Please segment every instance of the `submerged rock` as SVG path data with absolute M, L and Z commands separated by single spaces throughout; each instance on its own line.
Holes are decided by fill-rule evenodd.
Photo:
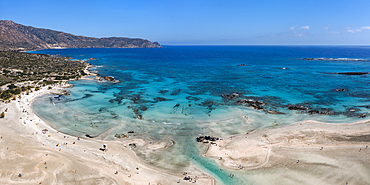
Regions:
M 236 99 L 240 94 L 238 93 L 234 93 L 236 92 L 232 93 L 228 95 L 221 95 L 221 97 L 226 98 L 230 100 Z
M 325 110 L 308 110 L 307 113 L 309 113 L 311 115 L 315 114 L 326 115 L 334 115 L 335 113 L 334 111 L 327 109 L 323 109 Z
M 357 116 L 359 118 L 363 118 L 367 117 L 368 114 L 364 113 Z
M 288 105 L 288 110 L 299 110 L 304 111 L 309 110 L 309 108 L 305 106 L 301 105 L 297 104 L 299 105 Z
M 298 105 L 288 105 L 288 110 L 297 110 L 302 112 L 300 113 L 307 113 L 311 115 L 315 114 L 324 115 L 336 115 L 339 114 L 330 109 L 323 108 L 315 109 L 311 109 L 309 105 L 305 104 L 304 105 L 300 104 L 296 104 Z
M 133 94 L 132 96 L 131 94 L 130 100 L 134 102 L 135 103 L 141 103 L 141 95 L 139 94 Z
M 240 104 L 245 106 L 253 107 L 255 109 L 260 110 L 264 109 L 265 104 L 266 103 L 262 102 L 256 100 L 250 99 L 243 99 L 239 100 L 235 103 Z
M 341 88 L 337 89 L 333 89 L 332 91 L 341 92 L 347 91 L 347 89 Z
M 198 105 L 203 106 L 209 107 L 212 106 L 216 106 L 219 104 L 214 101 L 210 100 L 206 100 L 200 104 Z
M 139 107 L 139 110 L 142 111 L 147 111 L 148 109 L 149 108 L 143 105 Z
M 161 90 L 157 93 L 163 94 L 161 95 L 165 95 L 168 91 L 169 93 L 169 90 Z
M 181 89 L 177 89 L 173 91 L 170 93 L 170 95 L 175 96 L 179 94 L 182 90 Z
M 357 112 L 361 110 L 357 108 L 347 108 L 345 112 L 343 114 L 348 117 L 353 117 L 364 118 L 368 116 L 368 113 L 359 113 Z
M 201 99 L 201 98 L 191 96 L 187 96 L 186 99 L 189 100 L 197 101 Z
M 167 99 L 162 97 L 157 97 L 153 99 L 157 102 L 162 101 L 167 101 Z
M 107 111 L 106 108 L 99 108 L 98 111 L 101 112 L 106 112 Z

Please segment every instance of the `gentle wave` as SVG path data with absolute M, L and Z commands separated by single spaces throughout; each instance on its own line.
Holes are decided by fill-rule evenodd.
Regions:
M 347 58 L 303 58 L 303 60 L 320 60 L 335 61 L 368 61 L 367 59 L 363 59 Z
M 181 125 L 181 123 L 174 123 L 166 122 L 162 122 L 163 124 L 168 125 L 174 125 L 172 124 L 177 125 Z

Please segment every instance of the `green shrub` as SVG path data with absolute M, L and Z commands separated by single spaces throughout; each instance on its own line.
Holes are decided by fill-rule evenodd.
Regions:
M 13 89 L 17 87 L 13 84 L 11 84 L 7 86 L 9 89 Z

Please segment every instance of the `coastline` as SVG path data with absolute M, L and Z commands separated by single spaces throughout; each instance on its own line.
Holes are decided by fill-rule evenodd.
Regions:
M 44 184 L 63 183 L 84 184 L 88 182 L 92 183 L 96 181 L 102 184 L 175 184 L 180 180 L 180 184 L 186 184 L 190 182 L 182 180 L 185 176 L 179 173 L 174 173 L 153 167 L 145 163 L 138 157 L 128 144 L 133 143 L 145 144 L 145 141 L 137 139 L 131 140 L 124 140 L 106 141 L 95 138 L 79 138 L 60 132 L 39 117 L 31 108 L 33 101 L 39 96 L 51 93 L 58 93 L 68 86 L 68 82 L 66 86 L 54 86 L 51 90 L 47 90 L 49 86 L 44 87 L 27 95 L 23 95 L 21 99 L 5 104 L 0 104 L 0 110 L 3 111 L 8 108 L 5 118 L 1 119 L 0 130 L 1 139 L 0 154 L 0 172 L 1 176 L 0 180 L 1 184 L 40 183 Z M 208 175 L 197 176 L 197 184 L 215 184 L 214 179 Z M 86 66 L 87 75 L 95 75 L 88 70 L 91 65 Z M 161 144 L 157 147 L 153 145 L 153 149 L 162 149 Z M 102 152 L 103 145 L 107 146 L 108 150 Z M 194 178 L 196 175 L 187 174 Z
M 155 168 L 141 161 L 128 144 L 134 142 L 140 145 L 145 145 L 145 141 L 141 139 L 106 141 L 95 138 L 79 138 L 60 132 L 36 115 L 31 108 L 34 99 L 42 95 L 62 90 L 66 87 L 54 87 L 49 91 L 47 86 L 38 91 L 33 92 L 28 95 L 24 95 L 22 99 L 0 106 L 1 110 L 8 108 L 8 112 L 0 125 L 1 147 L 0 171 L 2 175 L 0 182 L 7 184 L 14 184 L 34 182 L 50 183 L 54 182 L 63 183 L 72 181 L 68 175 L 72 175 L 77 185 L 88 178 L 97 180 L 103 184 L 173 184 L 180 180 L 180 184 L 190 183 L 183 180 L 183 175 Z M 319 159 L 321 167 L 333 166 L 332 170 L 343 176 L 333 181 L 325 181 L 326 184 L 335 184 L 345 177 L 356 180 L 355 182 L 366 183 L 370 181 L 361 175 L 370 173 L 370 168 L 360 168 L 358 162 L 353 162 L 357 160 L 361 162 L 368 161 L 370 149 L 364 146 L 370 146 L 369 137 L 362 142 L 354 141 L 348 142 L 344 139 L 350 135 L 363 136 L 370 132 L 370 119 L 346 124 L 332 124 L 308 120 L 288 126 L 258 130 L 216 141 L 217 146 L 209 146 L 203 156 L 213 159 L 222 167 L 239 172 L 259 171 L 266 169 L 272 169 L 299 164 L 306 166 L 301 169 L 294 169 L 299 173 L 314 173 L 309 170 L 311 165 L 317 167 Z M 349 157 L 349 161 L 344 163 L 351 163 L 354 167 L 364 171 L 360 173 L 350 173 L 351 177 L 344 173 L 340 162 Z M 215 180 L 208 176 L 198 177 L 197 184 L 216 184 Z M 310 182 L 311 178 L 301 177 L 302 182 Z M 107 145 L 108 151 L 100 151 L 103 145 Z M 55 177 L 53 173 L 64 174 L 63 177 Z M 44 128 L 48 130 L 45 134 L 41 133 Z M 329 138 L 335 135 L 338 141 Z M 329 160 L 328 162 L 322 161 L 323 158 Z M 22 113 L 23 108 L 28 112 Z M 12 166 L 17 166 L 17 168 L 8 168 Z M 156 149 L 155 145 L 150 149 Z M 370 161 L 364 163 L 370 165 Z M 260 161 L 257 164 L 254 160 Z
M 54 87 L 50 90 L 45 87 L 38 91 L 25 95 L 18 101 L 0 105 L 0 112 L 6 107 L 13 111 L 15 115 L 7 113 L 5 118 L 0 125 L 0 135 L 6 140 L 0 140 L 1 144 L 0 172 L 2 176 L 0 180 L 3 184 L 36 183 L 36 179 L 44 184 L 59 183 L 67 183 L 82 184 L 90 178 L 102 184 L 174 184 L 181 178 L 180 184 L 190 183 L 182 180 L 184 176 L 178 173 L 173 173 L 150 166 L 137 157 L 129 145 L 131 143 L 146 147 L 148 143 L 143 139 L 105 141 L 103 137 L 77 139 L 77 137 L 62 133 L 40 118 L 32 109 L 33 100 L 39 96 L 49 93 L 61 94 L 67 86 L 74 86 L 63 80 L 66 86 L 60 87 Z M 287 126 L 251 131 L 245 134 L 229 137 L 216 142 L 217 147 L 209 145 L 203 156 L 212 159 L 224 168 L 237 173 L 264 173 L 269 170 L 276 171 L 282 170 L 286 172 L 275 173 L 282 177 L 275 177 L 276 184 L 293 184 L 290 180 L 300 181 L 304 184 L 339 184 L 350 178 L 352 184 L 369 184 L 370 180 L 363 174 L 370 174 L 368 166 L 370 167 L 368 153 L 370 149 L 364 146 L 370 146 L 370 139 L 366 139 L 370 130 L 370 121 L 368 120 L 345 124 L 322 123 L 309 120 Z M 215 180 L 211 177 L 205 175 L 196 180 L 198 184 L 216 184 Z M 327 170 L 333 171 L 329 174 L 339 177 L 316 180 Z M 167 144 L 163 142 L 155 145 L 150 145 L 149 149 L 158 150 L 165 148 Z M 80 78 L 86 80 L 94 80 L 86 76 L 97 75 L 87 70 L 92 67 L 90 63 L 85 70 L 88 75 Z M 256 184 L 267 184 L 274 182 L 256 178 Z M 347 138 L 355 138 L 364 137 L 366 141 L 353 141 Z M 100 151 L 104 144 L 108 146 L 109 151 Z M 41 134 L 43 129 L 48 129 L 47 133 Z M 34 159 L 27 162 L 26 158 Z M 27 113 L 21 112 L 25 108 Z M 323 172 L 319 175 L 316 171 Z M 53 156 L 51 160 L 47 156 Z M 7 152 L 9 147 L 11 153 Z M 10 166 L 15 166 L 13 170 Z M 23 175 L 18 177 L 18 173 Z M 17 157 L 9 157 L 13 155 Z

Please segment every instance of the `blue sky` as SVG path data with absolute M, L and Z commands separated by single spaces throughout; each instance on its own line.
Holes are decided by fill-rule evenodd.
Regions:
M 323 45 L 370 45 L 370 0 L 277 0 L 273 1 L 259 0 L 231 0 L 227 1 L 215 0 L 147 0 L 110 0 L 105 1 L 97 0 L 73 0 L 53 1 L 47 0 L 43 1 L 37 0 L 0 0 L 0 20 L 12 20 L 17 23 L 34 27 L 51 29 L 79 35 L 97 37 L 106 37 L 117 36 L 147 39 L 151 41 L 157 41 L 163 45 Z

